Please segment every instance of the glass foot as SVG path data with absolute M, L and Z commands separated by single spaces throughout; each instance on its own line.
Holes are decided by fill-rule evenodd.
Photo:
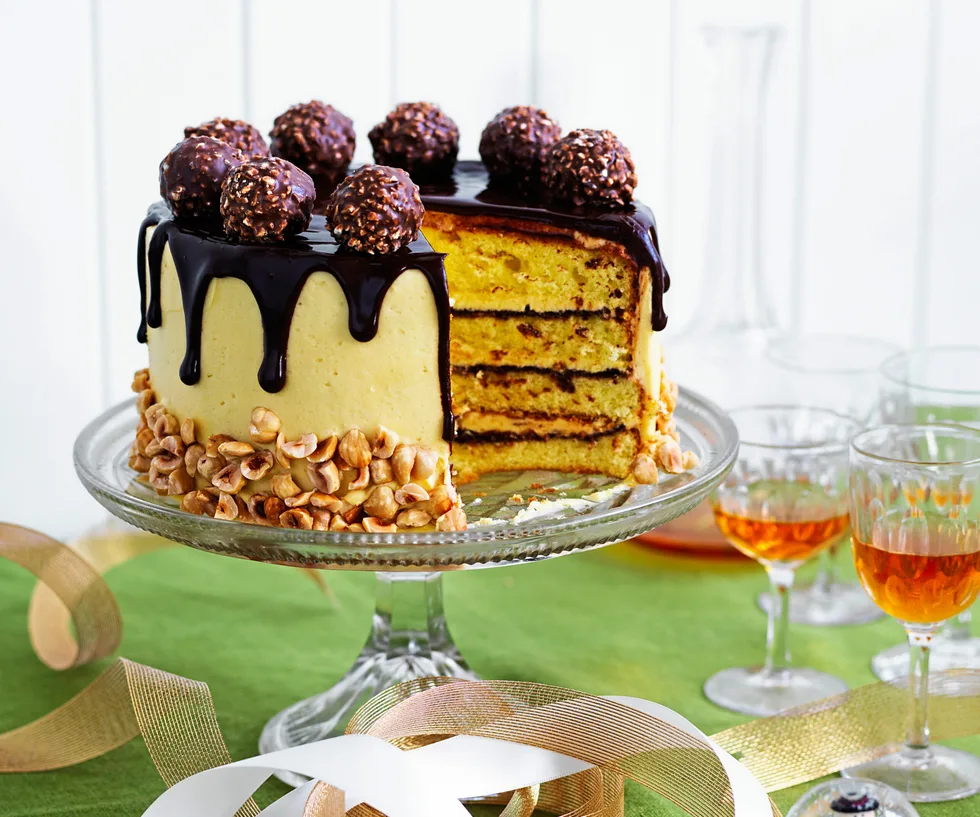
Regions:
M 980 669 L 980 637 L 956 638 L 940 637 L 932 645 L 929 658 L 930 672 L 939 672 L 955 668 Z M 874 673 L 881 681 L 891 681 L 909 674 L 908 648 L 906 644 L 900 644 L 880 652 L 872 658 L 871 665 Z
M 816 626 L 836 626 L 868 623 L 884 616 L 883 611 L 877 607 L 860 585 L 855 582 L 836 582 L 828 586 L 817 583 L 794 589 L 790 602 L 790 619 L 792 623 Z M 760 594 L 757 599 L 758 606 L 768 614 L 770 603 L 770 597 L 768 591 Z M 903 656 L 907 665 L 907 650 L 903 647 Z
M 726 669 L 710 677 L 704 685 L 704 692 L 707 698 L 718 706 L 744 714 L 763 717 L 774 715 L 797 706 L 844 692 L 849 688 L 844 681 L 829 674 L 806 668 L 796 668 L 780 672 L 769 672 L 759 667 Z
M 379 574 L 377 578 L 377 604 L 368 641 L 353 665 L 338 683 L 328 690 L 292 705 L 275 715 L 265 726 L 259 739 L 259 750 L 262 754 L 309 743 L 343 734 L 348 722 L 358 709 L 379 692 L 403 681 L 434 676 L 453 677 L 476 680 L 449 635 L 443 611 L 441 574 Z M 308 778 L 284 771 L 275 776 L 294 787 L 305 783 Z
M 900 791 L 912 802 L 937 802 L 965 798 L 980 791 L 980 758 L 968 753 L 939 746 L 933 746 L 927 749 L 912 749 L 903 746 L 895 748 L 894 752 L 878 759 L 841 771 L 845 777 L 860 777 L 880 781 Z

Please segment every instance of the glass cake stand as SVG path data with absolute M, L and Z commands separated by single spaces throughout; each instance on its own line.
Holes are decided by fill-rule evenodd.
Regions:
M 377 598 L 368 641 L 350 669 L 330 690 L 286 708 L 265 725 L 258 748 L 264 753 L 341 734 L 352 714 L 375 693 L 404 680 L 432 676 L 475 678 L 450 637 L 443 610 L 442 575 L 444 571 L 521 564 L 623 541 L 670 521 L 699 504 L 732 468 L 738 448 L 737 433 L 731 420 L 714 403 L 682 389 L 674 413 L 683 448 L 695 451 L 701 463 L 693 472 L 663 476 L 657 485 L 631 486 L 610 478 L 537 471 L 491 474 L 460 488 L 470 528 L 461 532 L 350 533 L 271 528 L 186 514 L 173 499 L 158 497 L 126 464 L 138 417 L 134 400 L 117 405 L 90 422 L 79 435 L 74 448 L 75 469 L 86 488 L 110 513 L 144 530 L 204 551 L 265 562 L 309 568 L 375 571 Z M 303 783 L 299 776 L 281 775 L 287 784 Z

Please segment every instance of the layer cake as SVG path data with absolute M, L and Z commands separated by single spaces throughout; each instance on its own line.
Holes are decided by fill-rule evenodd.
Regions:
M 398 106 L 370 134 L 378 164 L 347 171 L 355 140 L 350 119 L 316 101 L 294 106 L 276 120 L 270 149 L 252 125 L 222 118 L 189 129 L 159 167 L 163 202 L 152 206 L 140 228 L 138 256 L 141 305 L 139 339 L 149 345 L 149 366 L 134 378 L 140 420 L 129 463 L 159 493 L 175 497 L 186 511 L 259 524 L 341 531 L 387 532 L 410 528 L 463 529 L 466 522 L 454 484 L 498 470 L 539 469 L 605 474 L 646 483 L 695 465 L 692 455 L 681 453 L 672 418 L 677 388 L 664 376 L 657 332 L 664 327 L 663 296 L 670 282 L 660 259 L 653 215 L 631 197 L 636 178 L 628 151 L 607 131 L 574 131 L 565 138 L 545 113 L 526 107 L 502 111 L 483 132 L 480 162 L 456 162 L 457 128 L 438 108 L 425 102 Z

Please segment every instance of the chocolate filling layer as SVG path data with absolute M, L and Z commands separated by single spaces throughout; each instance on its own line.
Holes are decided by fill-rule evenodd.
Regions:
M 385 294 L 402 272 L 417 268 L 426 276 L 433 293 L 439 318 L 439 362 L 444 420 L 443 435 L 448 442 L 454 438 L 455 424 L 451 408 L 449 349 L 450 304 L 442 254 L 434 252 L 422 236 L 402 251 L 377 257 L 348 251 L 337 245 L 322 216 L 314 216 L 309 229 L 293 239 L 276 245 L 251 245 L 234 243 L 212 229 L 176 223 L 162 201 L 152 206 L 140 227 L 138 246 L 138 268 L 141 297 L 141 320 L 137 338 L 146 343 L 147 327 L 161 326 L 160 280 L 163 251 L 169 243 L 181 289 L 186 329 L 185 355 L 180 367 L 180 379 L 189 386 L 198 382 L 201 372 L 201 336 L 205 299 L 211 279 L 233 277 L 244 281 L 255 297 L 261 316 L 264 335 L 264 353 L 257 377 L 263 390 L 276 393 L 285 386 L 287 344 L 293 311 L 308 276 L 317 271 L 329 272 L 338 281 L 347 299 L 350 335 L 359 343 L 374 339 Z M 156 224 L 147 252 L 145 230 Z
M 625 425 L 618 425 L 602 432 L 585 434 L 578 436 L 573 436 L 565 434 L 543 434 L 532 432 L 488 432 L 480 433 L 463 429 L 457 430 L 456 441 L 463 443 L 502 443 L 528 441 L 540 441 L 554 439 L 572 439 L 585 441 L 594 440 L 618 434 L 626 430 Z
M 529 200 L 511 192 L 490 187 L 488 174 L 482 163 L 475 161 L 461 161 L 456 164 L 452 178 L 445 183 L 420 185 L 423 204 L 427 210 L 465 215 L 488 215 L 553 225 L 609 240 L 623 245 L 639 268 L 648 267 L 651 271 L 653 300 L 652 322 L 654 331 L 665 329 L 667 318 L 663 306 L 663 295 L 669 289 L 670 281 L 660 255 L 655 220 L 651 210 L 638 202 L 625 208 L 615 210 L 591 208 L 564 208 L 552 203 Z

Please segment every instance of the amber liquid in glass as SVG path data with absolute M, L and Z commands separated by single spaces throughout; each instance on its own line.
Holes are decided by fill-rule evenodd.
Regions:
M 913 623 L 937 623 L 945 621 L 965 611 L 976 599 L 980 590 L 980 544 L 976 528 L 963 530 L 939 515 L 922 515 L 912 518 L 900 511 L 894 519 L 890 513 L 876 522 L 872 542 L 864 542 L 852 536 L 855 565 L 860 581 L 875 603 L 888 614 L 901 621 Z
M 748 502 L 749 511 L 743 514 L 728 512 L 716 503 L 713 507 L 716 524 L 725 538 L 741 551 L 755 560 L 766 562 L 799 563 L 806 560 L 839 538 L 847 529 L 849 522 L 846 510 L 840 513 L 827 513 L 831 505 L 819 486 L 790 482 L 762 481 L 748 487 L 749 494 L 765 494 L 767 513 L 751 513 L 755 503 Z

